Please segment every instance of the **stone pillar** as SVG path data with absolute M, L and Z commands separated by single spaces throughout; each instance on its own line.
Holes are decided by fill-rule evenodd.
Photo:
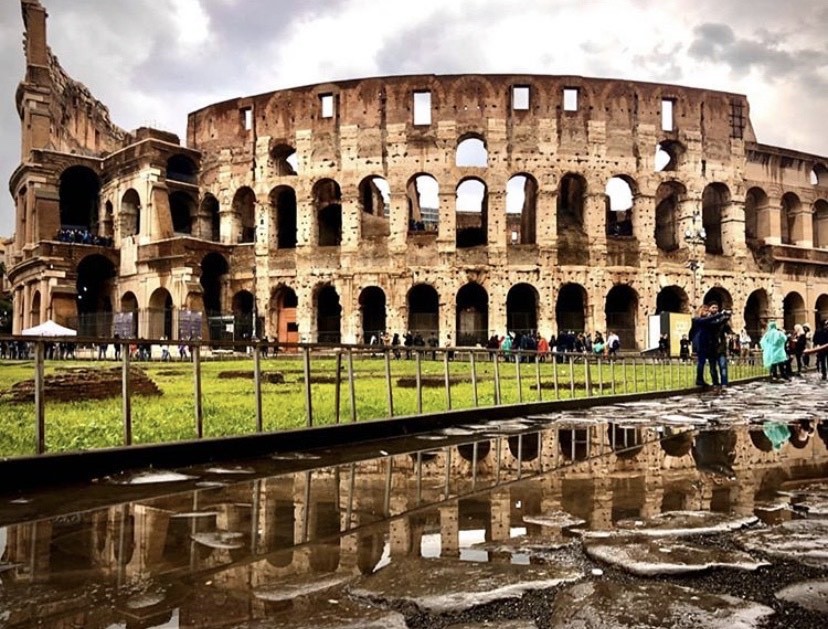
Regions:
M 781 244 L 781 232 L 782 208 L 781 196 L 775 194 L 772 198 L 769 193 L 767 205 L 757 209 L 757 232 L 760 234 L 766 234 L 764 238 L 766 244 L 777 245 Z
M 492 492 L 490 502 L 491 524 L 491 541 L 496 542 L 508 541 L 510 537 L 511 494 L 510 489 L 507 487 Z
M 441 181 L 439 196 L 439 222 L 437 242 L 438 252 L 443 253 L 454 253 L 456 250 L 456 195 L 454 191 L 446 192 Z
M 457 500 L 439 508 L 440 518 L 441 546 L 441 557 L 459 557 L 459 512 Z

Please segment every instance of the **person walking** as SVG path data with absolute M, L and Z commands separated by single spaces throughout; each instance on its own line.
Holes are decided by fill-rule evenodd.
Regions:
M 767 330 L 759 343 L 763 353 L 763 363 L 765 368 L 770 370 L 770 375 L 772 379 L 780 377 L 786 380 L 790 380 L 790 376 L 788 372 L 788 358 L 785 348 L 787 341 L 786 335 L 782 331 L 778 329 L 775 321 L 768 321 Z
M 820 328 L 816 330 L 813 336 L 813 350 L 817 355 L 816 360 L 817 368 L 821 376 L 822 381 L 828 380 L 828 319 L 826 319 Z

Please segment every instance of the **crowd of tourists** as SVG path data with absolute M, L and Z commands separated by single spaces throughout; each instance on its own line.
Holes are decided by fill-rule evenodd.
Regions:
M 57 233 L 55 239 L 60 242 L 101 246 L 110 248 L 113 244 L 113 239 L 110 237 L 105 237 L 92 234 L 89 230 L 83 229 L 76 229 L 62 228 Z

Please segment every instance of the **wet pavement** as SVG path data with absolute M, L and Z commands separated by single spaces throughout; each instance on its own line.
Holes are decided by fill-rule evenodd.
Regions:
M 0 627 L 237 627 L 433 629 L 584 627 L 828 627 L 828 421 L 828 387 L 808 377 L 790 384 L 754 383 L 715 394 L 681 396 L 458 427 L 427 435 L 344 448 L 102 478 L 88 485 L 0 496 Z

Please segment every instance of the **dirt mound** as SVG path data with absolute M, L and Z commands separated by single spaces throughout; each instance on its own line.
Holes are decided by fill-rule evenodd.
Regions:
M 44 378 L 44 396 L 47 401 L 74 401 L 80 399 L 100 399 L 120 397 L 122 392 L 122 369 L 118 367 L 105 369 L 77 368 L 62 370 Z M 161 395 L 162 393 L 154 381 L 149 378 L 143 370 L 137 367 L 130 367 L 130 384 L 132 395 Z M 27 380 L 16 383 L 9 389 L 1 394 L 2 396 L 15 402 L 32 402 L 34 398 L 34 380 Z
M 218 373 L 218 379 L 244 379 L 253 380 L 254 376 L 254 372 L 251 370 L 249 371 L 242 370 L 238 371 L 223 371 Z M 263 382 L 274 384 L 282 384 L 285 382 L 284 375 L 279 372 L 262 372 L 261 377 Z

